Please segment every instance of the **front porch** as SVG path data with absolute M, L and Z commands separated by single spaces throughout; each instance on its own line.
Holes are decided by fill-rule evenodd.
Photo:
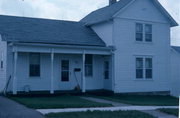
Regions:
M 114 58 L 111 48 L 99 47 L 93 47 L 71 46 L 64 46 L 43 44 L 27 44 L 29 43 L 24 44 L 14 44 L 12 47 L 13 56 L 11 66 L 13 68 L 12 71 L 9 71 L 9 76 L 12 75 L 12 79 L 8 88 L 8 91 L 12 91 L 14 95 L 18 92 L 41 91 L 48 91 L 52 94 L 54 94 L 54 91 L 68 91 L 80 89 L 84 94 L 88 90 L 95 90 L 102 89 L 109 90 L 113 91 L 113 68 Z

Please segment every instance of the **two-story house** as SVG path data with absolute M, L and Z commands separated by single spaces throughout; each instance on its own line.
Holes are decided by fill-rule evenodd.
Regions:
M 178 25 L 176 22 L 157 0 L 121 0 L 117 2 L 116 0 L 110 0 L 108 6 L 94 11 L 78 22 L 55 20 L 32 18 L 5 16 L 0 16 L 0 32 L 1 36 L 0 43 L 1 62 L 0 77 L 0 90 L 4 89 L 15 94 L 20 91 L 48 91 L 52 94 L 57 91 L 80 89 L 84 92 L 91 90 L 103 89 L 112 91 L 116 93 L 143 92 L 169 92 L 171 89 L 171 77 L 170 73 L 171 69 L 171 61 L 170 28 Z

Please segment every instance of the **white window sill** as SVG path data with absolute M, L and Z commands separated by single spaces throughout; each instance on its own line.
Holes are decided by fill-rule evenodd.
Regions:
M 133 43 L 140 44 L 147 44 L 152 45 L 153 43 L 154 42 L 150 42 L 140 41 L 136 41 Z
M 136 81 L 155 81 L 152 79 L 146 79 L 142 78 L 144 79 L 133 79 Z
M 29 79 L 43 79 L 40 77 L 29 77 Z

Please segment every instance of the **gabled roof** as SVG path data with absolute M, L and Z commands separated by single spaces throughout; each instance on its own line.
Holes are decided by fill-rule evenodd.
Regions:
M 81 22 L 85 22 L 87 26 L 89 25 L 93 25 L 99 23 L 113 19 L 115 14 L 127 6 L 137 0 L 121 0 L 119 1 L 118 2 L 108 6 L 102 8 L 92 12 L 81 20 Z M 166 17 L 167 17 L 170 22 L 171 26 L 177 26 L 178 24 L 171 16 L 158 1 L 159 0 L 152 0 L 152 1 L 159 9 L 165 16 Z
M 179 53 L 180 53 L 180 47 L 178 46 L 170 46 Z
M 97 35 L 91 28 L 84 26 L 84 23 L 80 22 L 63 21 L 59 20 L 40 19 L 36 18 L 14 17 L 16 16 L 6 16 L 0 15 L 0 33 L 2 36 L 2 40 L 6 41 L 19 42 L 40 43 L 45 43 L 69 45 L 75 45 L 96 46 L 105 46 L 105 44 Z

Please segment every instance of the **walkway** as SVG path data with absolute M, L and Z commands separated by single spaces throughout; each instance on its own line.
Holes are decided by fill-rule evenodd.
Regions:
M 164 113 L 161 112 L 156 110 L 149 110 L 147 111 L 143 111 L 141 112 L 147 113 L 153 116 L 160 118 L 178 118 L 178 117 Z
M 180 108 L 177 106 L 134 106 L 120 103 L 102 99 L 89 97 L 81 97 L 84 99 L 96 102 L 103 103 L 111 104 L 115 107 L 107 107 L 91 108 L 74 108 L 58 109 L 38 109 L 36 110 L 43 114 L 54 113 L 71 112 L 77 112 L 94 111 L 116 111 L 123 110 L 121 111 L 128 110 L 137 110 L 142 112 L 147 113 L 156 117 L 161 118 L 178 118 L 175 116 L 170 115 L 157 111 L 157 109 L 164 108 Z
M 42 115 L 38 112 L 34 110 L 27 108 L 26 107 L 15 102 L 7 98 L 0 96 L 0 118 L 44 118 L 43 115 Z
M 160 108 L 178 108 L 178 106 L 126 106 L 122 107 L 105 107 L 89 108 L 73 108 L 57 109 L 37 109 L 37 111 L 41 112 L 43 114 L 53 113 L 64 112 L 77 112 L 92 111 L 112 111 L 127 110 L 136 110 L 140 111 L 151 110 L 156 110 Z
M 131 106 L 126 104 L 125 104 L 111 101 L 103 99 L 96 98 L 90 97 L 81 97 L 81 98 L 91 101 L 100 103 L 104 103 L 111 104 L 115 107 L 124 106 Z

